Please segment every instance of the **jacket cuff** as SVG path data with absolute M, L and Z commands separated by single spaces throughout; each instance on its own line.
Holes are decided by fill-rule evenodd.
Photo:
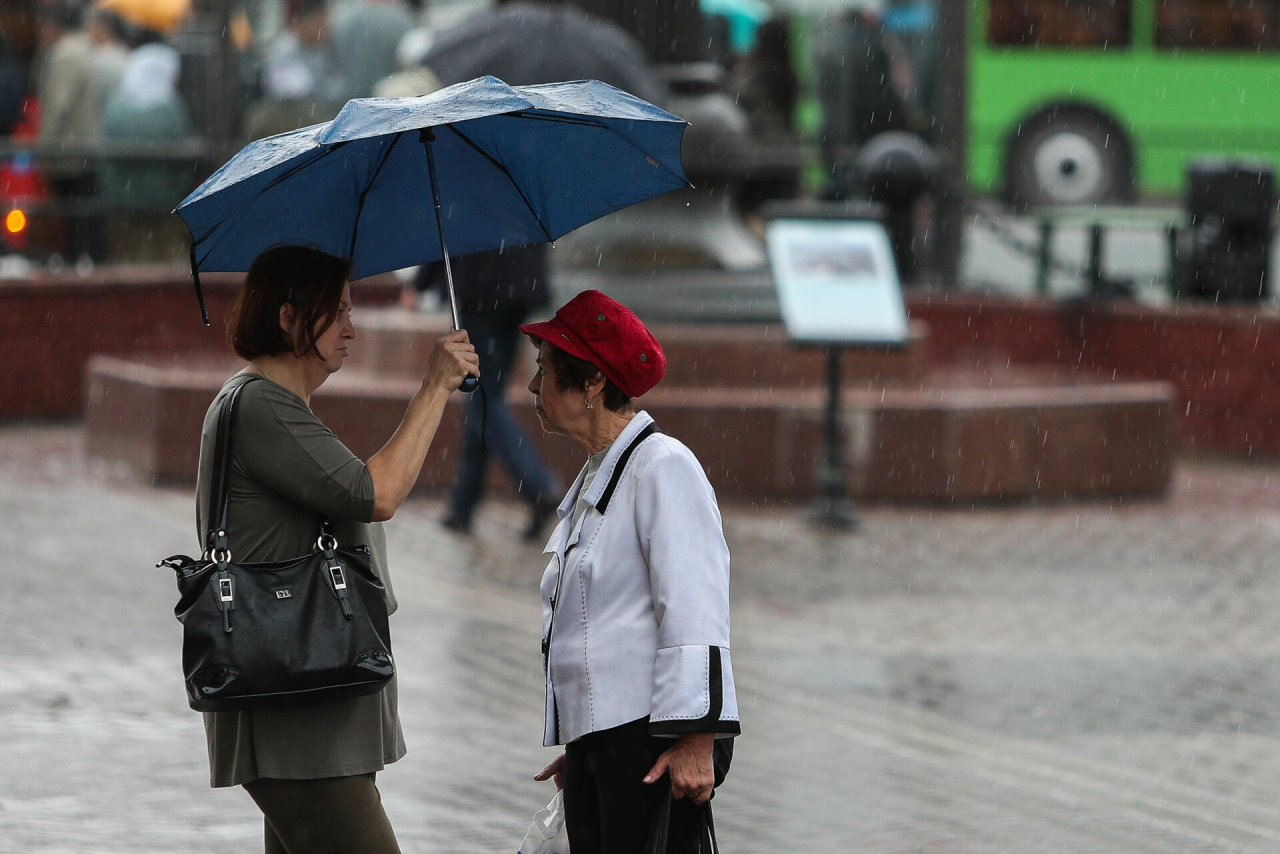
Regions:
M 650 717 L 649 731 L 651 735 L 678 735 L 703 732 L 735 735 L 741 732 L 729 650 L 721 647 L 689 645 L 658 650 L 655 671 L 655 685 Z

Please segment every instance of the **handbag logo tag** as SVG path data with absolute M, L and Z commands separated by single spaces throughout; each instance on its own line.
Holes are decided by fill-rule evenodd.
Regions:
M 283 589 L 275 591 L 276 598 L 281 600 L 286 599 L 292 598 L 290 590 L 286 589 Z
M 348 587 L 344 576 L 342 565 L 334 563 L 329 565 L 329 570 L 335 591 L 343 591 Z

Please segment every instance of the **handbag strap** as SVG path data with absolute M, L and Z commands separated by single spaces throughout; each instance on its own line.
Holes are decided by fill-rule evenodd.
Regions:
M 209 528 L 206 534 L 206 544 L 207 554 L 217 560 L 221 555 L 226 562 L 230 560 L 228 528 L 229 523 L 230 487 L 233 462 L 235 427 L 240 395 L 244 388 L 252 382 L 264 379 L 258 375 L 248 374 L 247 378 L 230 391 L 224 399 L 219 414 L 215 443 L 209 509 Z M 323 516 L 318 533 L 322 540 L 328 540 L 336 549 L 336 542 L 331 517 Z
M 224 398 L 219 414 L 214 451 L 208 521 L 210 526 L 206 534 L 206 549 L 216 560 L 219 553 L 225 556 L 224 560 L 229 560 L 228 525 L 231 475 L 233 456 L 235 419 L 240 395 L 246 385 L 263 378 L 250 374 Z
M 673 800 L 669 797 L 665 797 L 656 817 L 645 850 L 646 854 L 666 854 L 668 846 L 670 823 L 670 816 Z M 719 854 L 718 842 L 715 834 L 711 802 L 709 801 L 702 805 L 702 827 L 699 834 L 698 851 L 702 854 Z
M 645 850 L 646 854 L 667 854 L 672 798 L 668 789 L 655 818 Z M 656 785 L 667 787 L 670 785 L 660 780 Z
M 719 854 L 718 842 L 716 837 L 712 815 L 711 800 L 705 804 L 705 823 L 706 837 L 709 842 L 710 854 Z

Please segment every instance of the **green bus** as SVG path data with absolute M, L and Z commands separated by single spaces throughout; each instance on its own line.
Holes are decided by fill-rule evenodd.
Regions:
M 1255 156 L 1280 164 L 1280 0 L 968 0 L 969 76 L 969 185 L 978 192 L 1001 193 L 1019 205 L 1078 204 L 1124 201 L 1139 195 L 1171 196 L 1183 190 L 1187 161 L 1204 155 Z

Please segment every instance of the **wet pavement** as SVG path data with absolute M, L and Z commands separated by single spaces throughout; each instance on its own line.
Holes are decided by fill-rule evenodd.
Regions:
M 1280 843 L 1280 467 L 1203 461 L 1180 464 L 1168 501 L 932 508 L 886 506 L 863 509 L 861 534 L 816 533 L 799 507 L 725 507 L 726 528 L 734 556 L 734 658 L 745 727 L 732 774 L 715 801 L 723 849 L 744 854 L 787 852 L 1070 852 L 1274 852 Z M 76 426 L 10 425 L 0 432 L 0 852 L 246 852 L 260 850 L 261 820 L 242 790 L 209 790 L 200 717 L 186 708 L 181 684 L 173 576 L 153 562 L 197 545 L 189 489 L 149 487 L 84 458 Z M 392 621 L 409 755 L 378 778 L 405 852 L 512 852 L 551 790 L 530 778 L 553 754 L 538 746 L 542 725 L 536 589 L 543 562 L 539 549 L 518 542 L 523 512 L 511 503 L 486 504 L 472 539 L 446 533 L 436 525 L 440 502 L 415 498 L 387 528 L 400 610 Z

